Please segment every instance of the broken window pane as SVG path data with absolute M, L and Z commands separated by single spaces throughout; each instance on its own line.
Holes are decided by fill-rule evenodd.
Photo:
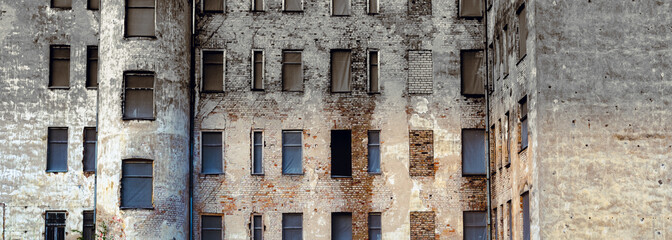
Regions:
M 351 51 L 349 50 L 333 50 L 331 54 L 331 80 L 332 78 L 331 87 L 331 92 L 350 92 L 351 90 Z
M 87 48 L 87 64 L 86 87 L 88 88 L 97 88 L 98 84 L 98 47 L 96 46 L 90 46 L 88 47 Z
M 254 51 L 253 56 L 253 84 L 252 89 L 255 90 L 263 90 L 264 88 L 263 84 L 264 80 L 263 81 L 264 76 L 263 53 L 262 51 Z
M 206 174 L 220 174 L 223 172 L 222 159 L 222 132 L 202 132 L 202 169 L 201 173 Z
M 381 156 L 380 149 L 380 131 L 375 131 L 371 130 L 373 131 L 368 131 L 368 173 L 380 173 L 380 160 Z
M 223 51 L 203 51 L 203 81 L 202 92 L 219 92 L 223 91 L 224 71 L 224 55 Z
M 460 12 L 460 16 L 463 17 L 482 17 L 483 9 L 482 4 L 482 0 L 460 0 L 460 6 L 459 4 Z
M 70 9 L 72 4 L 72 0 L 52 0 L 52 8 L 59 8 Z
M 66 212 L 58 211 L 46 211 L 45 214 L 45 240 L 64 240 L 65 238 L 66 214 Z
M 481 175 L 486 174 L 485 165 L 485 131 L 482 129 L 463 129 L 462 134 L 462 175 Z
M 378 51 L 370 51 L 369 54 L 369 92 L 374 93 L 380 92 L 379 85 L 379 58 Z
M 152 187 L 152 178 L 153 180 L 152 172 L 152 162 L 148 160 L 137 160 L 134 159 L 130 160 L 122 160 L 122 167 L 121 192 L 121 208 L 153 208 L 152 201 L 153 192 Z
M 263 231 L 262 216 L 258 215 L 256 215 L 254 216 L 253 217 L 252 229 L 253 233 L 253 240 L 263 240 Z
M 380 240 L 382 239 L 381 226 L 381 214 L 379 213 L 369 213 L 368 220 L 369 232 L 369 240 Z
M 201 228 L 201 240 L 222 240 L 222 216 L 216 216 L 202 215 Z
M 302 0 L 284 0 L 284 10 L 287 11 L 302 11 Z
M 154 0 L 127 0 L 126 12 L 125 27 L 125 36 L 130 37 L 151 37 L 155 36 L 155 5 Z
M 51 45 L 50 48 L 50 76 L 49 87 L 65 88 L 69 87 L 70 67 L 70 46 L 66 45 Z
M 485 71 L 483 62 L 484 62 L 483 50 L 469 50 L 467 51 L 461 51 L 461 69 L 462 91 L 462 95 L 473 95 L 480 96 L 484 95 L 484 73 Z
M 203 5 L 204 11 L 207 12 L 223 12 L 224 10 L 224 0 L 204 0 Z
M 339 16 L 345 16 L 350 15 L 350 0 L 332 0 L 332 15 Z
M 82 236 L 83 240 L 94 240 L 95 236 L 95 230 L 94 232 L 95 227 L 94 220 L 94 215 L 93 211 L 83 211 L 83 227 Z
M 302 131 L 283 131 L 282 142 L 282 168 L 283 174 L 303 174 L 302 165 Z
M 303 240 L 302 233 L 302 213 L 283 213 L 282 220 L 282 240 Z
M 128 120 L 131 119 L 154 119 L 154 113 L 153 91 L 154 83 L 154 73 L 148 72 L 128 72 L 124 74 L 125 76 L 125 89 L 123 111 L 124 119 Z
M 332 240 L 352 240 L 352 213 L 332 213 L 331 237 Z
M 252 173 L 255 174 L 263 174 L 263 137 L 262 132 L 254 132 L 253 135 L 253 169 Z
M 282 79 L 283 85 L 283 91 L 303 91 L 303 82 L 302 59 L 301 52 L 297 51 L 283 51 Z
M 84 143 L 83 172 L 94 172 L 96 167 L 95 165 L 96 159 L 96 145 L 97 137 L 96 128 L 92 127 L 84 128 Z
M 68 128 L 57 128 L 48 128 L 48 135 L 47 158 L 47 172 L 67 172 L 68 132 Z
M 480 211 L 476 212 L 463 212 L 464 234 L 464 239 L 475 240 L 485 240 L 487 237 L 486 219 L 487 215 L 485 211 Z
M 352 177 L 352 163 L 351 134 L 351 130 L 331 130 L 331 173 L 332 177 Z

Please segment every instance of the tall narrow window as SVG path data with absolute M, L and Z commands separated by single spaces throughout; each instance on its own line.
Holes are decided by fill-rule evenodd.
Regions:
M 201 218 L 201 240 L 222 240 L 222 216 L 202 215 Z
M 136 119 L 139 120 L 154 120 L 154 98 L 153 94 L 154 82 L 154 72 L 124 72 L 125 83 L 125 87 L 123 111 L 123 119 L 128 120 Z
M 222 92 L 224 88 L 224 55 L 223 51 L 203 51 L 203 56 L 202 89 L 203 92 Z
M 122 160 L 121 196 L 121 208 L 153 208 L 152 200 L 153 194 L 153 170 L 152 161 L 138 159 Z
M 253 236 L 253 240 L 263 240 L 263 231 L 262 216 L 260 215 L 255 215 L 253 216 L 252 225 L 252 229 L 251 229 Z
M 73 0 L 51 0 L 51 7 L 54 8 L 71 9 L 72 1 Z
M 482 0 L 460 0 L 459 7 L 460 17 L 482 17 L 483 13 L 483 7 Z
M 351 92 L 351 50 L 332 50 L 331 55 L 331 92 Z
M 48 128 L 48 135 L 47 158 L 47 172 L 67 172 L 68 132 L 68 128 L 60 128 L 54 127 L 52 128 Z
M 498 240 L 499 240 L 499 226 L 498 224 L 499 220 L 498 216 L 499 216 L 498 210 L 499 209 L 495 208 L 492 210 L 494 214 L 493 225 L 493 232 L 492 230 L 493 238 L 491 239 Z
M 255 131 L 252 136 L 253 140 L 252 153 L 253 155 L 252 174 L 263 174 L 263 133 L 260 131 Z
M 264 0 L 251 0 L 252 2 L 252 11 L 264 11 Z
M 484 95 L 484 73 L 485 71 L 483 61 L 484 61 L 483 50 L 462 50 L 461 53 L 461 85 L 462 95 L 480 97 Z
M 283 213 L 282 220 L 282 240 L 303 240 L 302 233 L 302 213 Z
M 505 133 L 505 137 L 504 137 L 506 153 L 505 166 L 509 168 L 511 161 L 511 157 L 510 144 L 511 146 L 510 139 L 510 115 L 508 111 L 505 114 L 505 122 L 504 124 L 506 128 Z
M 508 216 L 507 220 L 508 222 L 507 229 L 507 233 L 508 239 L 512 239 L 513 235 L 512 234 L 513 225 L 512 227 L 512 207 L 511 200 L 510 200 L 506 202 L 507 206 Z
M 379 79 L 379 55 L 378 51 L 372 50 L 373 51 L 369 51 L 369 92 L 372 93 L 376 93 L 380 92 Z
M 51 45 L 50 48 L 50 73 L 49 88 L 69 88 L 70 66 L 70 45 Z
M 283 174 L 303 174 L 302 163 L 302 131 L 283 131 L 282 136 L 282 168 Z
M 523 213 L 522 211 L 523 217 L 523 240 L 529 240 L 530 238 L 530 219 L 529 198 L 529 192 L 525 192 L 521 197 L 522 207 Z
M 508 33 L 508 24 L 503 27 L 502 34 L 502 42 L 501 40 L 502 48 L 501 47 L 502 55 L 502 60 L 503 64 L 502 68 L 503 78 L 506 78 L 509 74 L 509 69 L 508 52 L 509 54 L 508 36 L 507 31 Z
M 84 130 L 84 140 L 83 169 L 84 172 L 95 172 L 96 166 L 95 167 L 96 157 L 96 153 L 97 133 L 95 127 L 85 127 Z
M 302 0 L 284 0 L 284 11 L 294 12 L 303 11 L 302 4 Z
M 92 211 L 83 211 L 83 225 L 82 236 L 83 240 L 94 240 L 95 238 L 95 231 L 94 216 L 94 212 Z
M 351 8 L 350 5 L 350 0 L 332 0 L 332 15 L 337 16 L 346 16 L 350 15 Z
M 264 56 L 262 51 L 254 51 L 253 54 L 253 74 L 252 72 L 253 77 L 252 90 L 263 90 L 264 88 Z
M 65 238 L 66 216 L 66 212 L 62 211 L 47 211 L 45 214 L 45 236 L 46 240 L 64 240 Z
M 495 124 L 492 124 L 489 131 L 489 137 L 488 139 L 490 144 L 488 144 L 490 153 L 489 158 L 488 160 L 490 165 L 490 169 L 493 174 L 496 173 L 497 168 L 496 166 L 497 160 L 496 162 L 497 156 L 497 151 L 496 153 L 497 144 L 495 138 Z
M 226 0 L 204 0 L 203 3 L 203 8 L 204 12 L 209 12 L 220 13 L 224 11 L 224 1 Z
M 475 240 L 484 240 L 488 237 L 486 223 L 487 215 L 485 211 L 474 211 L 472 212 L 463 212 L 464 234 L 464 239 Z
M 331 130 L 331 177 L 352 177 L 352 163 L 351 134 L 351 130 Z
M 380 240 L 382 239 L 381 224 L 381 214 L 379 213 L 369 213 L 368 220 L 368 232 L 369 240 Z
M 520 120 L 521 124 L 521 139 L 520 152 L 528 147 L 528 117 L 527 119 L 528 111 L 527 96 L 525 96 L 519 101 L 521 116 Z
M 495 37 L 494 47 L 495 55 L 495 61 L 494 74 L 497 80 L 499 80 L 500 79 L 502 75 L 501 71 L 502 65 L 502 53 L 501 38 L 498 33 Z
M 303 83 L 302 56 L 300 51 L 291 51 L 285 50 L 283 52 L 282 73 L 282 77 L 283 91 L 303 91 Z
M 99 10 L 100 4 L 100 0 L 88 0 L 87 5 L 87 9 L 92 10 Z
M 462 175 L 486 175 L 485 142 L 485 131 L 482 129 L 462 129 Z
M 202 132 L 202 168 L 201 173 L 206 174 L 219 174 L 223 173 L 222 158 L 222 132 Z
M 522 59 L 526 54 L 526 44 L 528 33 L 527 25 L 526 12 L 525 4 L 523 3 L 519 8 L 517 11 L 518 23 L 518 38 L 519 36 L 518 43 L 519 43 L 518 48 L 518 55 L 519 59 Z
M 88 88 L 97 88 L 98 86 L 98 47 L 96 46 L 88 46 L 87 49 L 87 64 L 86 87 Z
M 371 14 L 378 14 L 379 12 L 379 0 L 369 0 L 368 3 L 368 13 Z
M 155 0 L 126 0 L 125 37 L 155 37 Z
M 380 166 L 381 162 L 380 141 L 380 131 L 372 130 L 368 132 L 368 173 L 380 173 L 381 171 Z
M 331 237 L 332 240 L 352 240 L 352 213 L 332 213 Z

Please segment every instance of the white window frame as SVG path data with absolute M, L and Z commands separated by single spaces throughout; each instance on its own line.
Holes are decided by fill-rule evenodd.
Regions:
M 367 68 L 367 93 L 376 94 L 382 93 L 381 92 L 380 70 L 381 66 L 381 51 L 378 49 L 372 48 L 367 50 L 367 60 L 366 64 Z M 378 91 L 375 92 L 371 91 L 371 67 L 370 56 L 371 52 L 376 52 L 378 56 L 378 60 L 377 64 L 378 68 Z
M 251 81 L 250 89 L 260 91 L 264 91 L 265 89 L 265 51 L 262 49 L 253 49 L 251 53 Z M 255 60 L 254 55 L 255 57 L 255 52 L 261 52 L 262 56 L 262 71 L 261 69 L 262 78 L 261 89 L 256 89 L 254 88 L 255 74 L 254 75 L 255 69 Z
M 200 56 L 200 82 L 199 93 L 203 92 L 204 81 L 204 52 L 213 51 L 221 51 L 223 55 L 222 64 L 223 64 L 222 79 L 222 92 L 226 92 L 226 74 L 227 53 L 225 49 L 219 48 L 209 48 L 205 49 L 201 49 Z

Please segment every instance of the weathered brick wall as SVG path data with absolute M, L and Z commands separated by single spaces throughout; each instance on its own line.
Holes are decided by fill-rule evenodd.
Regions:
M 432 94 L 433 85 L 432 51 L 414 51 L 408 51 L 408 89 L 409 93 L 426 94 Z
M 410 233 L 411 231 L 410 238 L 412 240 L 435 240 L 435 212 L 420 212 L 414 211 L 410 213 Z
M 434 162 L 433 155 L 434 157 L 433 146 L 433 135 L 431 130 L 414 130 L 409 133 L 410 142 L 409 143 L 410 157 L 409 174 L 412 176 L 434 176 Z

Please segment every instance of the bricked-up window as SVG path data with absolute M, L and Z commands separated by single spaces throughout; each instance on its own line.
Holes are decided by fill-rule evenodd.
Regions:
M 252 2 L 252 11 L 264 11 L 264 0 L 251 0 Z
M 95 238 L 95 231 L 94 216 L 94 212 L 92 211 L 83 211 L 83 225 L 82 236 L 83 240 L 94 240 Z
M 100 4 L 100 0 L 88 0 L 87 5 L 87 9 L 92 10 L 99 10 Z
M 460 17 L 482 17 L 483 15 L 483 7 L 482 0 L 460 0 L 459 10 L 460 14 Z
M 303 73 L 302 58 L 301 51 L 294 51 L 287 50 L 283 51 L 282 74 L 283 91 L 294 91 L 298 92 L 303 91 Z
M 486 175 L 485 142 L 485 129 L 462 129 L 462 175 Z
M 302 0 L 285 0 L 283 1 L 284 11 L 303 11 Z
M 483 50 L 462 50 L 461 53 L 461 85 L 462 95 L 471 96 L 484 96 L 484 74 L 485 70 L 483 62 L 484 62 L 484 55 Z
M 369 213 L 368 218 L 368 234 L 369 240 L 380 240 L 382 239 L 381 224 L 381 214 L 379 213 Z
M 97 135 L 96 128 L 92 127 L 85 127 L 84 130 L 84 139 L 83 146 L 84 144 L 83 163 L 83 172 L 94 172 L 96 168 L 95 164 L 96 160 L 96 149 Z
M 410 240 L 431 239 L 435 239 L 435 213 L 432 211 L 428 212 L 424 212 L 412 211 L 410 214 Z
M 508 238 L 506 239 L 511 239 L 512 237 L 512 228 L 513 230 L 512 221 L 512 207 L 511 200 L 510 200 L 506 202 L 507 206 L 508 216 L 507 221 L 507 234 Z
M 526 10 L 524 2 L 518 9 L 517 11 L 518 25 L 518 55 L 519 59 L 522 59 L 526 54 L 526 50 L 527 48 L 526 43 L 528 34 L 527 21 Z
M 252 169 L 252 174 L 262 174 L 264 173 L 263 168 L 263 132 L 259 131 L 254 131 L 253 134 L 252 139 L 253 137 L 252 151 L 253 157 L 252 155 L 253 160 Z
M 202 215 L 201 218 L 201 240 L 221 240 L 223 235 L 222 226 L 222 216 Z
M 302 229 L 302 213 L 283 213 L 282 220 L 282 240 L 303 240 Z
M 432 51 L 428 50 L 415 50 L 408 52 L 408 62 L 409 66 L 408 75 L 408 92 L 412 94 L 431 94 L 433 91 L 433 72 Z
M 126 120 L 154 120 L 154 98 L 153 94 L 154 84 L 154 72 L 149 72 L 140 71 L 136 72 L 124 72 L 125 86 L 123 109 L 123 119 Z
M 72 1 L 73 0 L 51 0 L 51 6 L 52 8 L 56 8 L 71 9 Z
M 485 211 L 471 211 L 469 212 L 463 212 L 464 235 L 464 239 L 473 240 L 485 240 L 487 237 L 487 230 L 486 223 L 487 215 Z
M 203 0 L 203 8 L 204 12 L 208 12 L 219 13 L 224 12 L 224 1 L 226 0 Z
M 222 132 L 202 132 L 202 168 L 201 173 L 206 174 L 219 174 L 223 173 L 222 158 L 222 152 L 223 148 L 222 141 Z
M 139 159 L 122 160 L 121 196 L 121 203 L 120 207 L 123 209 L 134 208 L 153 208 L 152 202 L 153 192 L 153 176 L 152 169 L 153 171 L 152 161 Z
M 368 0 L 368 6 L 367 4 L 368 9 L 368 13 L 371 14 L 378 14 L 379 12 L 379 0 Z
M 262 216 L 260 215 L 254 215 L 253 217 L 251 229 L 252 233 L 253 240 L 263 240 L 263 231 Z
M 89 88 L 97 88 L 98 86 L 98 47 L 96 46 L 88 46 L 87 49 L 87 64 L 86 87 Z
M 62 211 L 45 211 L 45 240 L 64 240 L 65 238 L 66 216 L 66 212 Z
M 67 170 L 68 132 L 68 128 L 62 127 L 49 127 L 48 130 L 47 162 L 47 172 L 66 172 Z
M 380 92 L 379 75 L 379 52 L 376 50 L 372 50 L 370 51 L 369 52 L 369 92 L 372 93 L 378 93 Z
M 283 131 L 282 140 L 282 168 L 283 174 L 291 175 L 292 174 L 303 174 L 302 163 L 302 131 Z
M 530 240 L 530 219 L 529 198 L 529 192 L 526 192 L 521 195 L 521 199 L 523 220 L 523 240 Z
M 50 73 L 49 88 L 69 88 L 70 66 L 70 45 L 50 45 Z
M 520 119 L 521 125 L 521 137 L 520 152 L 528 147 L 528 111 L 527 96 L 524 96 L 519 102 L 521 115 Z
M 340 213 L 332 213 L 331 232 L 331 240 L 352 240 L 352 213 L 338 212 Z
M 203 56 L 202 85 L 202 92 L 222 92 L 224 88 L 224 51 L 203 51 Z
M 381 165 L 380 137 L 380 131 L 376 130 L 369 130 L 368 133 L 368 173 L 380 173 L 381 171 L 380 165 Z
M 263 90 L 264 88 L 264 56 L 263 51 L 253 51 L 253 71 L 252 76 L 253 74 L 252 90 Z
M 126 7 L 125 30 L 125 37 L 155 37 L 155 0 L 126 0 Z
M 430 130 L 414 130 L 409 132 L 410 161 L 409 172 L 410 176 L 434 176 L 433 142 L 433 132 Z
M 336 50 L 332 50 L 331 55 L 331 92 L 351 92 L 351 50 L 340 49 Z
M 332 15 L 337 16 L 347 16 L 351 14 L 351 11 L 350 0 L 332 0 Z
M 331 130 L 331 177 L 352 177 L 352 158 L 351 135 L 351 130 Z

